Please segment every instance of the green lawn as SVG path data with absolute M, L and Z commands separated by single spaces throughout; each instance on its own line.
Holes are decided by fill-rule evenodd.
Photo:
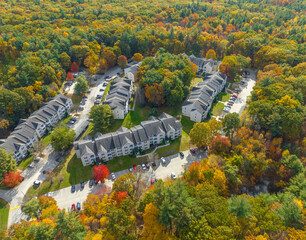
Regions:
M 41 139 L 40 141 L 44 142 L 46 146 L 50 144 L 51 142 L 51 132 L 50 134 L 42 138 Z
M 30 157 L 26 159 L 21 161 L 18 166 L 18 169 L 22 170 L 22 171 L 26 169 L 30 163 L 34 160 L 34 156 L 30 156 Z
M 139 157 L 139 158 L 127 156 L 120 156 L 122 157 L 117 157 L 109 161 L 106 165 L 108 168 L 110 172 L 117 172 L 128 168 L 133 166 L 134 165 L 138 165 L 142 163 L 143 162 L 147 162 L 147 157 Z
M 9 211 L 9 204 L 5 201 L 2 199 L 0 199 L 0 232 L 6 230 L 7 228 L 8 217 Z
M 71 186 L 71 185 L 76 184 L 82 181 L 86 181 L 93 178 L 93 171 L 91 166 L 84 167 L 80 159 L 76 157 L 74 150 L 71 150 L 71 153 L 66 157 L 63 160 L 57 167 L 41 185 L 37 188 L 31 187 L 27 193 L 27 197 L 40 196 L 48 192 Z
M 183 132 L 184 131 L 188 134 L 190 133 L 191 129 L 192 129 L 195 122 L 191 121 L 188 117 L 184 116 L 181 116 L 181 123 L 183 128 Z
M 217 102 L 219 103 L 214 104 L 212 109 L 212 113 L 214 116 L 218 116 L 222 113 L 223 109 L 225 106 L 223 103 Z
M 217 101 L 220 101 L 225 102 L 229 100 L 230 96 L 231 95 L 225 92 L 220 92 L 222 93 L 219 93 L 217 97 Z

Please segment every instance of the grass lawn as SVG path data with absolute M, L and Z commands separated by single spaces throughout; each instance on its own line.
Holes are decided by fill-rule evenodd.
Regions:
M 219 103 L 214 104 L 213 106 L 212 113 L 214 116 L 218 116 L 222 113 L 223 109 L 225 106 L 223 103 L 217 102 Z
M 191 129 L 192 129 L 195 122 L 191 121 L 188 117 L 184 116 L 183 117 L 182 115 L 180 120 L 183 128 L 183 132 L 184 131 L 188 134 L 190 133 Z
M 63 160 L 44 182 L 37 188 L 31 187 L 27 193 L 27 197 L 40 196 L 48 192 L 71 186 L 71 185 L 76 184 L 82 181 L 86 181 L 93 178 L 93 171 L 91 166 L 84 167 L 81 161 L 81 159 L 77 159 L 76 155 L 74 150 L 72 149 L 69 155 L 64 158 Z
M 120 156 L 122 157 L 117 157 L 109 161 L 106 165 L 108 168 L 110 172 L 117 172 L 128 168 L 133 166 L 134 165 L 138 165 L 142 163 L 143 162 L 147 162 L 147 157 L 139 157 L 139 158 L 127 156 Z
M 203 81 L 203 78 L 197 77 L 195 78 L 191 81 L 190 88 L 191 89 L 197 85 L 198 83 Z
M 104 102 L 107 95 L 110 89 L 111 82 L 114 80 L 111 80 L 106 87 L 102 97 L 101 102 Z
M 30 157 L 24 160 L 19 163 L 18 168 L 19 169 L 22 171 L 26 169 L 30 163 L 34 160 L 34 156 L 30 156 Z
M 223 102 L 225 102 L 229 100 L 230 96 L 231 95 L 225 92 L 220 92 L 222 93 L 219 93 L 217 97 L 217 101 L 219 101 L 219 100 Z
M 5 201 L 2 199 L 0 199 L 0 232 L 6 230 L 7 228 L 8 217 L 9 211 L 9 204 Z
M 41 139 L 40 141 L 44 142 L 46 146 L 50 144 L 51 142 L 51 132 L 50 134 L 42 138 Z

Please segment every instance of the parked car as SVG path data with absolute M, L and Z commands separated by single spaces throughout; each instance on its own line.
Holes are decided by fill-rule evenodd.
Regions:
M 81 205 L 80 202 L 77 202 L 77 210 L 80 210 L 81 209 Z
M 107 86 L 108 84 L 109 83 L 105 82 L 104 81 L 103 86 Z
M 83 190 L 85 185 L 85 182 L 81 181 L 80 184 L 81 190 Z
M 109 175 L 111 175 L 111 179 L 114 180 L 116 179 L 116 177 L 114 173 L 113 172 Z
M 146 170 L 146 165 L 143 163 L 141 163 L 141 166 L 143 170 Z
M 151 179 L 151 184 L 152 186 L 155 182 L 154 179 Z
M 171 178 L 174 179 L 176 179 L 176 176 L 174 172 L 171 173 Z
M 62 160 L 61 158 L 58 158 L 54 161 L 59 162 L 63 161 Z
M 33 182 L 33 185 L 38 187 L 39 185 L 40 187 L 41 182 L 37 180 Z
M 76 209 L 76 208 L 75 204 L 72 204 L 71 210 L 75 211 Z
M 35 166 L 33 162 L 27 166 L 29 167 L 27 168 L 34 168 L 34 166 Z
M 99 184 L 98 183 L 98 181 L 96 180 L 94 180 L 95 185 Z
M 152 167 L 156 167 L 156 163 L 154 161 L 152 164 Z
M 69 124 L 74 124 L 77 120 L 78 119 L 74 117 L 70 119 Z
M 133 168 L 131 166 L 128 170 L 130 171 L 128 172 L 132 172 L 133 170 Z
M 91 91 L 91 89 L 88 89 L 87 93 L 88 95 Z M 95 80 L 96 80 L 96 79 L 95 78 Z
M 179 153 L 182 158 L 184 157 L 184 154 L 181 150 Z
M 135 165 L 133 165 L 133 169 L 136 170 L 137 168 L 137 166 Z
M 120 74 L 120 72 L 117 72 L 118 77 Z
M 225 106 L 227 107 L 224 107 L 223 111 L 225 112 L 229 112 L 230 110 L 229 106 Z
M 89 183 L 89 187 L 92 187 L 94 183 L 94 180 L 92 179 L 90 179 Z
M 164 164 L 166 164 L 166 161 L 164 157 L 161 158 L 161 163 Z
M 97 99 L 94 103 L 94 105 L 99 105 L 100 103 L 99 99 L 98 101 Z
M 237 94 L 232 94 L 232 98 L 233 97 L 237 98 L 238 97 Z
M 103 92 L 105 90 L 102 88 L 98 90 L 101 92 Z
M 74 193 L 75 191 L 75 185 L 72 185 L 71 188 L 71 192 Z
M 84 97 L 82 98 L 87 100 L 89 98 L 86 96 L 82 96 Z
M 108 75 L 104 77 L 106 78 L 105 79 L 109 78 L 109 75 Z
M 102 97 L 102 95 L 98 94 L 96 98 L 97 99 L 101 99 Z
M 37 158 L 36 159 L 35 157 L 34 162 L 38 162 L 42 159 L 39 157 Z
M 150 164 L 148 163 L 147 162 L 146 166 L 149 170 L 150 167 Z
M 195 153 L 195 149 L 194 148 L 190 148 L 190 152 L 193 153 Z

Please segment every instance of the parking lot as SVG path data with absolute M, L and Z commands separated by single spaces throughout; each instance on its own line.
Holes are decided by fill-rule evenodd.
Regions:
M 149 186 L 152 179 L 155 180 L 156 178 L 165 180 L 166 179 L 171 178 L 171 174 L 173 171 L 177 178 L 181 176 L 184 170 L 184 166 L 189 167 L 193 161 L 199 162 L 203 159 L 207 157 L 207 153 L 205 151 L 196 149 L 196 153 L 192 153 L 188 150 L 183 152 L 185 157 L 181 157 L 178 153 L 171 156 L 165 157 L 166 162 L 165 164 L 161 164 L 160 160 L 156 161 L 156 167 L 144 170 L 140 170 L 145 172 L 144 179 Z M 48 195 L 54 198 L 57 202 L 59 208 L 62 209 L 70 210 L 73 204 L 81 203 L 81 208 L 83 208 L 83 203 L 86 199 L 88 194 L 95 194 L 102 191 L 105 193 L 108 189 L 110 192 L 113 182 L 110 178 L 102 184 L 101 183 L 90 187 L 88 180 L 85 184 L 84 188 L 81 190 L 80 184 L 75 185 L 76 190 L 72 194 L 71 187 L 64 188 L 54 192 L 48 193 Z M 116 178 L 125 174 L 130 171 L 127 169 L 115 173 Z M 141 166 L 137 166 L 138 169 L 141 169 Z

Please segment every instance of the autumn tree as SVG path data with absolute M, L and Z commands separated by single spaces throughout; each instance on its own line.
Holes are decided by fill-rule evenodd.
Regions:
M 209 49 L 206 54 L 206 59 L 209 59 L 216 60 L 216 54 L 214 50 L 213 49 Z
M 38 218 L 41 212 L 41 207 L 37 198 L 32 198 L 27 202 L 25 203 L 22 209 L 23 212 L 27 215 L 28 219 L 28 220 L 32 218 Z
M 77 63 L 75 62 L 74 61 L 71 65 L 71 72 L 75 73 L 79 71 L 79 67 Z
M 62 66 L 65 70 L 68 70 L 71 65 L 71 59 L 69 55 L 65 52 L 64 52 L 60 54 L 60 62 Z
M 74 140 L 74 138 L 76 134 L 74 130 L 69 128 L 66 126 L 60 126 L 53 130 L 53 131 L 51 134 L 51 144 L 55 151 L 62 151 L 66 150 L 69 146 L 71 146 Z
M 126 191 L 120 192 L 122 191 L 120 191 L 116 193 L 116 201 L 118 202 L 119 206 L 121 202 L 126 199 L 130 197 Z
M 149 103 L 153 104 L 154 105 L 159 106 L 165 103 L 164 94 L 164 90 L 162 85 L 161 84 L 153 83 L 153 85 L 152 86 L 146 85 L 145 90 L 145 95 Z
M 10 172 L 15 172 L 16 168 L 17 168 L 16 161 L 13 159 L 12 154 L 8 154 L 6 149 L 0 148 L 0 180 L 3 180 L 4 176 L 4 174 L 6 174 Z
M 4 174 L 4 178 L 3 183 L 8 187 L 13 187 L 15 186 L 22 181 L 23 177 L 19 174 L 21 173 L 15 172 L 11 172 Z
M 141 62 L 143 59 L 143 55 L 139 53 L 135 53 L 132 58 L 133 61 Z
M 74 80 L 74 77 L 72 73 L 70 72 L 67 73 L 66 81 L 70 81 Z
M 119 177 L 115 180 L 113 184 L 112 189 L 117 192 L 127 192 L 128 195 L 133 199 L 134 199 L 134 188 L 133 184 L 137 181 L 136 180 L 135 176 L 131 173 L 127 173 Z
M 167 237 L 166 233 L 165 232 L 165 227 L 160 224 L 158 220 L 159 216 L 159 210 L 151 203 L 150 203 L 146 205 L 144 215 L 143 213 L 143 218 L 144 224 L 141 236 L 141 239 L 145 240 L 148 239 L 155 240 L 166 239 Z
M 108 178 L 109 174 L 110 174 L 108 169 L 105 165 L 101 164 L 102 165 L 94 166 L 93 169 L 94 173 L 93 171 L 94 179 L 97 181 L 105 182 L 103 181 Z
M 108 49 L 103 49 L 101 56 L 107 63 L 108 68 L 110 68 L 114 66 L 115 66 L 116 62 L 116 56 L 113 51 L 112 51 Z
M 210 144 L 210 149 L 213 153 L 221 155 L 224 154 L 228 154 L 230 150 L 231 144 L 227 137 L 218 136 L 214 138 Z
M 222 62 L 219 67 L 219 71 L 227 76 L 228 79 L 230 79 L 231 73 L 231 68 L 229 64 L 230 63 Z
M 88 88 L 88 83 L 84 75 L 81 75 L 76 78 L 76 82 L 74 90 L 75 94 L 79 96 L 83 95 L 87 92 Z
M 124 55 L 120 55 L 122 56 L 119 56 L 117 61 L 118 65 L 121 69 L 124 69 L 127 65 L 127 59 Z
M 97 105 L 92 107 L 89 114 L 89 118 L 92 119 L 93 126 L 95 131 L 98 132 L 102 132 L 110 126 L 113 120 L 113 112 L 110 107 L 110 106 L 106 104 L 101 104 L 103 105 Z

